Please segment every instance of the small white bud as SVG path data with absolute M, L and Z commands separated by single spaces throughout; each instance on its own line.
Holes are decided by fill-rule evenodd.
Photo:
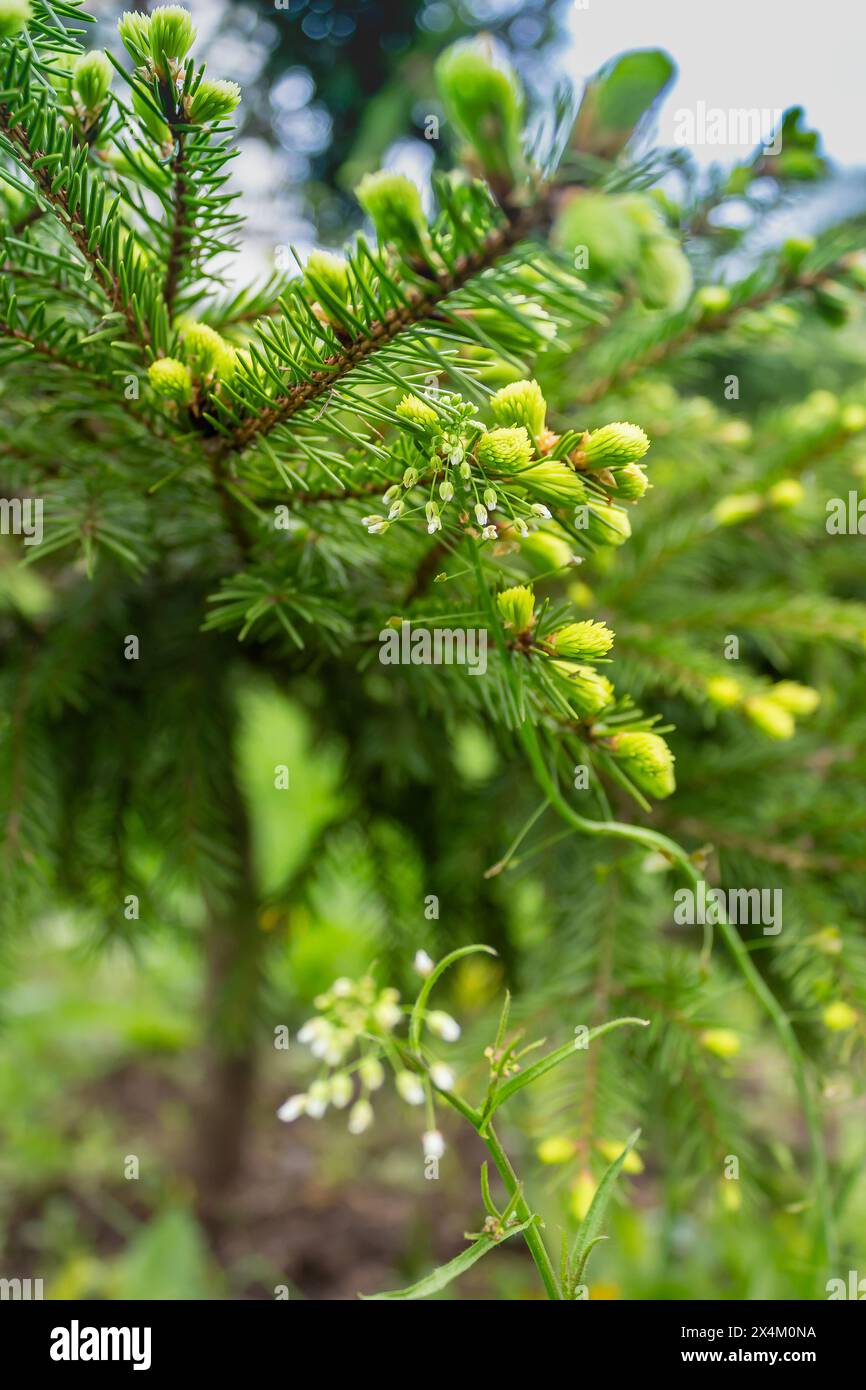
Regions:
M 321 1079 L 316 1081 L 311 1085 L 307 1099 L 306 1112 L 311 1118 L 320 1119 L 326 1112 L 330 1096 L 330 1086 L 327 1080 Z
M 330 1082 L 330 1099 L 332 1104 L 339 1109 L 345 1108 L 352 1096 L 352 1084 L 350 1076 L 345 1072 L 338 1072 L 333 1075 Z
M 373 1091 L 378 1089 L 383 1085 L 385 1077 L 384 1069 L 378 1058 L 369 1055 L 363 1058 L 359 1066 L 359 1076 L 364 1086 L 369 1090 Z
M 432 1065 L 430 1069 L 431 1080 L 438 1089 L 447 1091 L 452 1090 L 455 1082 L 455 1075 L 451 1068 L 445 1064 L 437 1062 Z
M 277 1116 L 281 1121 L 289 1123 L 295 1120 L 305 1113 L 307 1106 L 307 1094 L 299 1093 L 286 1100 L 277 1111 Z
M 434 1129 L 424 1133 L 422 1137 L 422 1146 L 425 1158 L 434 1158 L 439 1159 L 444 1155 L 445 1149 L 445 1143 L 442 1135 L 440 1131 Z
M 434 962 L 425 950 L 419 949 L 415 955 L 413 964 L 417 973 L 423 977 L 429 976 L 434 967 Z
M 486 526 L 488 519 L 488 514 L 486 509 L 482 504 L 477 503 L 474 508 L 474 513 L 478 524 L 482 526 Z
M 552 515 L 550 511 L 544 504 L 538 503 L 533 503 L 531 506 L 531 510 L 533 514 L 544 519 L 551 519 Z
M 348 1127 L 350 1134 L 359 1135 L 369 1128 L 373 1120 L 373 1110 L 368 1100 L 361 1098 L 355 1102 L 349 1114 Z
M 410 1105 L 419 1105 L 424 1103 L 424 1088 L 417 1076 L 410 1072 L 405 1070 L 398 1073 L 396 1077 L 396 1084 L 398 1092 L 403 1099 Z
M 432 1011 L 427 1016 L 426 1021 L 432 1032 L 446 1041 L 456 1041 L 460 1036 L 461 1030 L 459 1024 L 449 1015 L 442 1011 Z

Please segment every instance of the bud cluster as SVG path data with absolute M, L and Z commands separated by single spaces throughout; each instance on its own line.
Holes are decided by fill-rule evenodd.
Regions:
M 461 527 L 477 525 L 484 540 L 515 533 L 525 540 L 561 508 L 573 514 L 582 539 L 596 546 L 618 546 L 632 534 L 627 513 L 619 503 L 637 501 L 650 486 L 640 462 L 650 446 L 643 429 L 627 422 L 617 422 L 580 435 L 557 436 L 547 426 L 547 404 L 537 380 L 518 380 L 493 393 L 489 403 L 494 422 L 489 428 L 475 418 L 475 410 L 458 395 L 439 394 L 430 399 L 409 392 L 394 407 L 408 448 L 414 448 L 417 460 L 404 471 L 402 485 L 394 485 L 383 495 L 389 516 L 368 516 L 362 520 L 372 534 L 382 534 L 393 521 L 422 511 L 430 534 L 442 529 L 444 510 L 453 500 Z M 429 491 L 425 501 L 409 506 L 406 495 L 422 481 Z
M 233 81 L 205 79 L 202 68 L 195 76 L 187 56 L 196 37 L 191 14 L 183 6 L 157 6 L 150 14 L 135 11 L 124 13 L 118 22 L 118 32 L 124 46 L 136 65 L 136 75 L 148 88 L 148 99 L 139 90 L 134 93 L 133 105 L 147 132 L 164 143 L 168 129 L 153 109 L 151 89 L 155 85 L 166 123 L 181 119 L 185 124 L 202 125 L 225 119 L 238 105 L 241 94 L 239 85 Z
M 300 1028 L 297 1038 L 321 1064 L 321 1070 L 306 1091 L 292 1095 L 278 1110 L 278 1118 L 288 1123 L 303 1116 L 320 1119 L 330 1106 L 340 1110 L 348 1107 L 348 1130 L 360 1135 L 374 1122 L 372 1095 L 384 1085 L 387 1067 L 392 1071 L 397 1095 L 412 1107 L 426 1104 L 432 1117 L 435 1091 L 452 1091 L 456 1076 L 448 1065 L 430 1056 L 426 1047 L 410 1058 L 397 1031 L 410 1011 L 401 1004 L 399 992 L 393 988 L 379 988 L 370 975 L 356 981 L 342 977 L 314 1001 L 317 1013 Z M 456 1042 L 461 1030 L 455 1019 L 440 1009 L 423 1010 L 423 1022 L 428 1031 L 444 1042 Z M 442 1136 L 431 1124 L 423 1135 L 424 1154 L 429 1157 L 440 1157 L 444 1151 Z M 430 975 L 434 964 L 424 951 L 417 952 L 414 965 L 422 979 Z

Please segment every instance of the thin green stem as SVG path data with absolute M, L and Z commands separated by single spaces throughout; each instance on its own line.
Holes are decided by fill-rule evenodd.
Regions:
M 530 1219 L 534 1215 L 522 1194 L 517 1176 L 498 1138 L 492 1128 L 488 1128 L 484 1136 L 484 1142 L 506 1189 L 514 1202 L 514 1212 L 522 1222 Z M 562 1296 L 547 1249 L 535 1221 L 522 1233 L 550 1300 L 561 1301 Z

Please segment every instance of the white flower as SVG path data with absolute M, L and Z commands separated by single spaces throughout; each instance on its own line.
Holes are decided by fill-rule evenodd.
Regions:
M 318 1119 L 324 1115 L 330 1098 L 330 1086 L 327 1080 L 321 1079 L 313 1082 L 308 1093 L 306 1112 L 310 1117 Z
M 422 1136 L 422 1146 L 425 1158 L 432 1158 L 439 1159 L 444 1155 L 445 1149 L 445 1144 L 442 1134 L 436 1129 L 425 1132 Z
M 364 1086 L 369 1090 L 373 1091 L 379 1089 L 384 1082 L 385 1076 L 384 1069 L 380 1061 L 371 1054 L 363 1058 L 359 1066 L 359 1076 Z
M 533 503 L 530 509 L 534 515 L 547 519 L 551 519 L 552 514 L 545 504 L 537 503 Z
M 320 1034 L 324 1020 L 318 1018 L 314 1018 L 304 1023 L 297 1034 L 298 1041 L 304 1045 L 311 1044 L 316 1037 Z
M 370 520 L 367 526 L 368 534 L 375 535 L 384 534 L 389 528 L 389 521 L 382 518 Z
M 396 1086 L 400 1095 L 408 1104 L 415 1105 L 423 1104 L 425 1096 L 423 1085 L 417 1076 L 405 1070 L 398 1073 L 396 1077 Z
M 390 1032 L 402 1020 L 402 1013 L 398 1002 L 399 996 L 396 990 L 383 990 L 373 1010 L 373 1015 L 380 1028 Z
M 330 1080 L 330 1101 L 338 1110 L 344 1108 L 352 1098 L 352 1082 L 350 1076 L 345 1072 L 336 1072 Z
M 482 526 L 486 525 L 488 521 L 488 516 L 487 509 L 481 503 L 477 503 L 474 508 L 474 513 L 478 524 Z
M 357 1135 L 363 1133 L 371 1124 L 373 1120 L 373 1110 L 368 1100 L 361 1098 L 353 1105 L 349 1114 L 348 1127 L 350 1133 Z
M 427 1016 L 426 1021 L 432 1032 L 444 1040 L 451 1042 L 456 1041 L 460 1036 L 461 1030 L 459 1024 L 447 1013 L 440 1011 L 432 1011 Z
M 447 1091 L 452 1090 L 455 1082 L 455 1075 L 451 1068 L 445 1064 L 437 1062 L 432 1065 L 430 1069 L 430 1073 L 433 1083 L 438 1089 Z
M 353 991 L 353 983 L 348 977 L 340 977 L 332 984 L 332 993 L 338 997 L 347 997 L 351 995 Z
M 304 1093 L 298 1093 L 285 1101 L 277 1111 L 277 1117 L 284 1122 L 292 1122 L 304 1114 L 307 1108 L 308 1096 Z
M 491 524 L 483 528 L 482 533 L 482 539 L 493 540 L 497 538 L 497 529 L 495 525 Z
M 414 968 L 418 974 L 424 977 L 428 976 L 432 971 L 434 967 L 434 962 L 425 950 L 419 949 L 416 953 L 414 959 Z

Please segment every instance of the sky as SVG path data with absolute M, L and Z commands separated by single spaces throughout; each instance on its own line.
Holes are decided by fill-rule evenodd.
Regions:
M 584 79 L 613 55 L 629 48 L 658 47 L 666 49 L 679 66 L 679 76 L 659 113 L 659 143 L 672 143 L 677 109 L 696 111 L 701 101 L 705 107 L 780 110 L 792 105 L 804 105 L 809 126 L 822 132 L 826 154 L 843 164 L 865 164 L 864 131 L 866 127 L 866 9 L 861 0 L 575 0 L 562 11 L 571 41 L 562 63 L 572 79 Z M 732 148 L 691 147 L 700 162 L 733 159 L 749 151 L 747 145 Z

